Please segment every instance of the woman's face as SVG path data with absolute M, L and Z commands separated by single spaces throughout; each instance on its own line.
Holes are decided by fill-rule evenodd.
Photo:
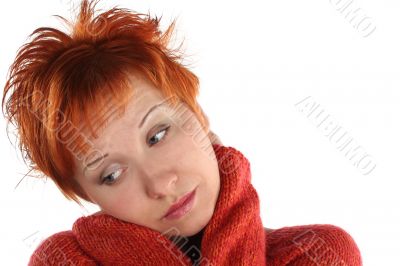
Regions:
M 205 227 L 211 218 L 217 201 L 220 187 L 220 181 L 218 165 L 211 143 L 200 123 L 186 105 L 180 104 L 173 109 L 159 91 L 150 83 L 138 76 L 131 76 L 135 94 L 130 100 L 124 115 L 117 119 L 111 120 L 95 139 L 89 138 L 93 149 L 100 151 L 105 157 L 85 169 L 86 165 L 96 159 L 99 155 L 80 161 L 76 161 L 77 166 L 75 178 L 91 200 L 101 208 L 101 212 L 125 221 L 145 226 L 168 235 L 192 236 Z M 168 220 L 163 218 L 170 206 L 186 194 L 196 189 L 194 204 L 190 212 L 178 219 Z M 178 232 L 168 233 L 171 227 L 175 228 Z

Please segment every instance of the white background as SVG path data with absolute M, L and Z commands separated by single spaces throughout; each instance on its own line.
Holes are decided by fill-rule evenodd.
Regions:
M 163 28 L 179 15 L 176 34 L 185 37 L 186 54 L 201 82 L 200 103 L 210 119 L 212 130 L 219 135 L 224 145 L 238 148 L 251 162 L 252 181 L 260 196 L 262 219 L 265 227 L 274 228 L 296 225 L 326 223 L 340 226 L 351 234 L 361 250 L 364 266 L 399 265 L 400 210 L 399 175 L 399 128 L 400 4 L 396 1 L 304 1 L 181 1 L 118 1 L 101 2 L 99 8 L 106 9 L 115 5 L 162 16 Z M 27 177 L 15 188 L 26 170 L 18 151 L 7 138 L 5 121 L 1 116 L 0 127 L 2 183 L 0 187 L 1 206 L 0 249 L 2 265 L 26 265 L 31 254 L 41 240 L 56 232 L 69 229 L 77 218 L 95 211 L 95 206 L 88 206 L 86 210 L 66 200 L 51 182 L 36 181 Z M 47 1 L 2 1 L 1 6 L 0 79 L 4 87 L 7 72 L 19 48 L 35 28 L 42 26 L 60 26 L 59 20 L 52 16 L 58 14 L 70 19 L 78 2 L 69 0 Z M 352 138 L 377 166 L 370 174 L 366 175 L 347 158 L 306 113 L 300 111 L 296 104 L 308 96 Z M 352 21 L 337 9 L 345 3 L 350 3 L 349 10 L 357 11 L 360 16 Z M 368 37 L 363 29 L 371 23 L 368 30 L 377 27 Z M 364 16 L 364 23 L 356 26 Z M 10 135 L 11 142 L 15 144 L 15 139 Z

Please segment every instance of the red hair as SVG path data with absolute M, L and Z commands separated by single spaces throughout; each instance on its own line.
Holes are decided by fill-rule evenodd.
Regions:
M 54 28 L 42 27 L 37 29 L 30 35 L 33 39 L 20 48 L 14 61 L 10 67 L 2 101 L 3 115 L 5 108 L 7 120 L 17 127 L 19 142 L 19 148 L 23 155 L 24 160 L 28 159 L 30 171 L 38 171 L 51 178 L 66 198 L 81 204 L 78 197 L 90 201 L 74 178 L 74 156 L 87 155 L 89 150 L 88 144 L 79 132 L 77 125 L 81 123 L 88 126 L 92 137 L 97 136 L 91 121 L 103 126 L 111 115 L 106 106 L 115 106 L 119 116 L 124 113 L 128 96 L 132 95 L 134 90 L 129 83 L 129 75 L 133 73 L 140 74 L 158 88 L 166 98 L 186 103 L 200 121 L 204 129 L 208 129 L 208 120 L 197 103 L 196 98 L 198 94 L 199 80 L 186 66 L 179 62 L 183 58 L 178 49 L 173 51 L 167 47 L 175 25 L 175 19 L 163 34 L 159 29 L 159 18 L 116 7 L 95 16 L 95 7 L 98 1 L 82 0 L 80 11 L 74 23 L 58 16 L 70 28 L 70 34 Z

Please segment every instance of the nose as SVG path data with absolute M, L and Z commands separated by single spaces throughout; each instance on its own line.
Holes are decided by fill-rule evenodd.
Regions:
M 176 183 L 178 178 L 176 174 L 171 172 L 164 171 L 160 171 L 156 173 L 154 171 L 145 173 L 143 177 L 143 182 L 145 187 L 146 193 L 149 197 L 153 199 L 157 199 L 172 195 L 174 195 L 176 190 Z

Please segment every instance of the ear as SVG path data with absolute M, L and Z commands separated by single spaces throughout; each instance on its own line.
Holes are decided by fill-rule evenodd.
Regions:
M 212 144 L 218 144 L 223 145 L 219 137 L 210 129 L 208 116 L 205 113 L 201 106 L 197 103 L 198 107 L 200 110 L 203 117 L 206 122 L 206 126 L 205 131 L 207 133 L 210 140 Z
M 201 106 L 200 106 L 197 101 L 197 106 L 200 111 L 201 111 L 201 115 L 204 122 L 203 128 L 206 133 L 208 134 L 210 130 L 209 124 L 209 120 L 207 115 L 205 113 Z
M 216 144 L 223 145 L 220 139 L 213 131 L 209 130 L 209 131 L 208 135 L 210 140 L 212 144 Z

